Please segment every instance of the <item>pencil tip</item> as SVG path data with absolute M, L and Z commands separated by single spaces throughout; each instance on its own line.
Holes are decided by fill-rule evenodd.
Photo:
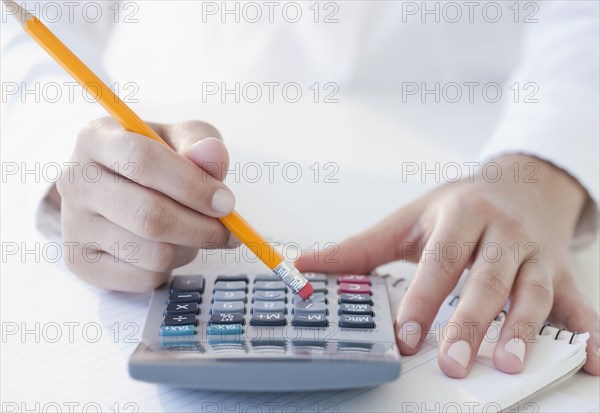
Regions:
M 18 22 L 19 21 L 24 27 L 28 20 L 33 20 L 34 16 L 26 10 L 20 6 L 13 0 L 1 0 L 5 5 L 7 14 L 12 14 Z

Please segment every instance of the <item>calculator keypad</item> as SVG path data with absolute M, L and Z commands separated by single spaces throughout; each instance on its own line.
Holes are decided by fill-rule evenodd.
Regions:
M 216 277 L 215 282 L 209 282 L 201 276 L 175 276 L 171 284 L 169 294 L 165 304 L 163 321 L 160 330 L 160 335 L 164 337 L 195 335 L 201 328 L 210 337 L 231 337 L 243 334 L 245 326 L 260 327 L 276 327 L 289 326 L 295 328 L 323 328 L 335 323 L 342 329 L 372 330 L 376 325 L 373 307 L 374 301 L 371 278 L 367 275 L 347 275 L 329 276 L 317 273 L 305 273 L 306 278 L 312 283 L 314 292 L 309 300 L 303 300 L 298 296 L 294 296 L 284 283 L 276 276 L 271 274 L 264 274 L 253 276 L 243 275 L 223 275 Z M 206 321 L 201 325 L 197 322 L 201 319 Z

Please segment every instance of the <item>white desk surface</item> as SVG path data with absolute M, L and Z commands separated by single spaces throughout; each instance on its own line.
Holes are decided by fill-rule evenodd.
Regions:
M 306 178 L 294 184 L 276 178 L 276 183 L 230 183 L 238 198 L 238 210 L 265 234 L 280 240 L 295 241 L 306 247 L 316 242 L 337 241 L 372 224 L 388 213 L 432 187 L 435 183 L 399 182 L 399 162 L 460 162 L 473 159 L 493 126 L 498 109 L 492 105 L 406 105 L 388 95 L 372 96 L 350 94 L 341 96 L 338 104 L 221 104 L 209 105 L 193 102 L 172 104 L 152 103 L 147 95 L 139 98 L 146 104 L 134 106 L 146 119 L 168 122 L 197 118 L 209 120 L 220 129 L 230 149 L 232 161 L 240 163 L 273 161 L 301 163 L 304 173 L 313 162 L 335 162 L 339 165 L 338 184 L 315 183 Z M 102 292 L 85 286 L 55 264 L 29 257 L 24 260 L 3 255 L 1 283 L 1 320 L 3 329 L 1 359 L 1 397 L 4 410 L 18 406 L 21 410 L 50 408 L 57 403 L 65 412 L 69 406 L 99 406 L 104 411 L 143 411 L 172 410 L 171 398 L 190 400 L 184 411 L 211 407 L 199 403 L 227 401 L 214 394 L 200 399 L 197 393 L 136 382 L 127 377 L 126 362 L 140 336 L 149 296 Z M 26 184 L 10 181 L 2 185 L 2 242 L 30 246 L 48 244 L 34 229 L 32 197 Z M 597 411 L 600 407 L 600 379 L 580 372 L 539 399 L 540 410 L 551 410 L 557 396 L 574 410 Z M 582 285 L 597 310 L 599 306 L 599 269 L 598 242 L 575 253 Z M 27 149 L 18 133 L 47 133 L 41 124 L 20 124 L 20 132 L 9 122 L 3 125 L 2 144 L 2 161 L 18 161 Z M 15 327 L 35 330 L 22 337 L 5 333 Z M 38 107 L 30 105 L 28 116 L 52 117 L 51 112 L 37 113 Z M 288 202 L 274 193 L 289 193 Z M 411 266 L 403 266 L 404 275 L 410 275 Z

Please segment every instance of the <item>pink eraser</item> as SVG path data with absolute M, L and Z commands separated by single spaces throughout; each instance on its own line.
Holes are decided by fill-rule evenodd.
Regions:
M 299 296 L 304 300 L 308 300 L 313 293 L 313 288 L 309 281 L 298 293 Z

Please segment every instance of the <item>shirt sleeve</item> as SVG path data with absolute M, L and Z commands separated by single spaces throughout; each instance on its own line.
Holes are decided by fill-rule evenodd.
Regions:
M 522 46 L 520 61 L 504 88 L 505 100 L 504 114 L 480 158 L 484 162 L 499 156 L 509 154 L 525 154 L 537 157 L 551 163 L 567 172 L 585 188 L 588 194 L 588 200 L 578 223 L 575 234 L 576 243 L 595 238 L 598 228 L 600 133 L 598 116 L 600 112 L 599 103 L 600 56 L 599 35 L 599 2 L 574 1 L 570 2 L 541 2 L 537 22 L 528 24 Z

